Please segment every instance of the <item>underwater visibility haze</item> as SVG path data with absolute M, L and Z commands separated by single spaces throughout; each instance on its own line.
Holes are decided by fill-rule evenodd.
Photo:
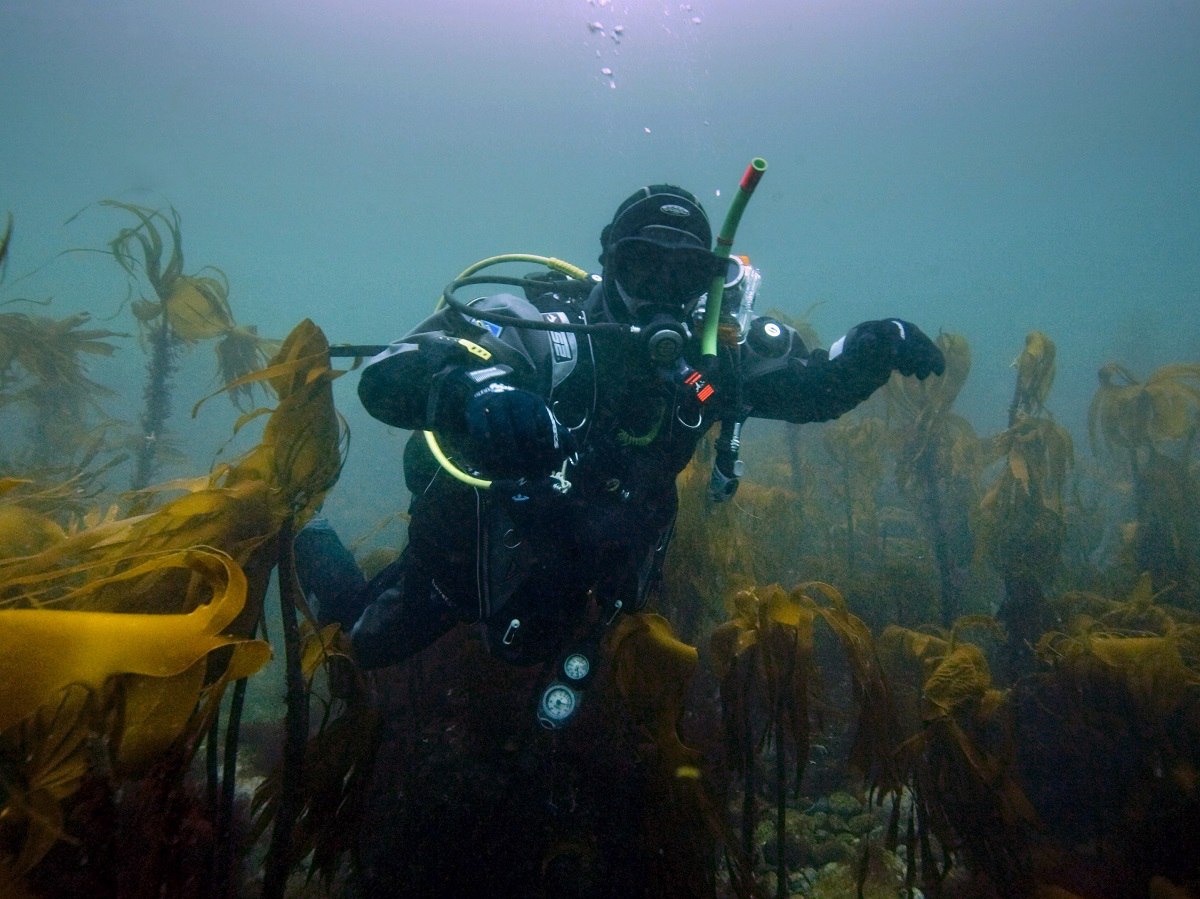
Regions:
M 1200 3 L 1182 1 L 640 0 L 244 0 L 3 0 L 0 24 L 0 648 L 0 895 L 198 896 L 463 895 L 485 888 L 532 896 L 1200 896 L 1200 460 Z M 743 435 L 747 474 L 735 504 L 705 509 L 706 455 L 680 476 L 682 510 L 656 615 L 626 617 L 607 645 L 607 673 L 575 734 L 538 730 L 528 701 L 536 676 L 495 664 L 465 635 L 401 671 L 367 678 L 345 656 L 344 634 L 313 629 L 291 582 L 290 536 L 320 507 L 369 567 L 397 553 L 405 538 L 402 434 L 363 412 L 348 359 L 329 367 L 326 344 L 394 341 L 432 310 L 443 286 L 473 262 L 505 252 L 552 256 L 597 271 L 600 230 L 632 189 L 665 181 L 692 190 L 719 224 L 750 159 L 769 161 L 734 246 L 764 273 L 758 304 L 827 347 L 856 322 L 892 316 L 919 323 L 948 356 L 947 375 L 921 384 L 898 377 L 859 411 L 823 426 L 749 422 Z M 513 860 L 508 871 L 462 871 L 455 845 L 486 838 Z M 119 872 L 146 845 L 141 880 Z M 388 836 L 355 843 L 362 820 Z

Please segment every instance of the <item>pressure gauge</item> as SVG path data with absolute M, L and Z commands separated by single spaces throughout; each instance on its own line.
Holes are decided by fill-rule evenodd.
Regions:
M 569 687 L 560 683 L 553 683 L 546 688 L 542 695 L 538 709 L 538 717 L 543 726 L 553 729 L 563 726 L 576 709 L 578 701 L 576 693 Z
M 564 674 L 569 680 L 578 682 L 586 678 L 590 672 L 590 661 L 586 655 L 576 652 L 569 655 L 565 658 L 562 664 L 562 669 Z

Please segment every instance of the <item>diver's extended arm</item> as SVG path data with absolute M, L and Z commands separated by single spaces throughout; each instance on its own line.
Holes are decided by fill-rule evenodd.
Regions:
M 792 328 L 762 317 L 755 321 L 742 354 L 743 377 L 742 396 L 750 415 L 799 423 L 825 421 L 838 417 L 864 401 L 890 378 L 892 371 L 921 378 L 944 372 L 944 359 L 938 347 L 915 325 L 896 319 L 866 322 L 854 327 L 827 352 L 819 349 L 809 351 Z

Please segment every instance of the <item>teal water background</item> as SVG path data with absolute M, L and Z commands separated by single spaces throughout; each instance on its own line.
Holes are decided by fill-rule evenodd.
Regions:
M 967 336 L 975 352 L 972 379 L 959 405 L 982 433 L 1003 429 L 1016 356 L 1029 329 L 1043 329 L 1057 341 L 1059 376 L 1049 406 L 1080 435 L 1099 366 L 1116 360 L 1143 377 L 1165 362 L 1200 362 L 1200 3 L 1156 0 L 1071 2 L 780 2 L 604 3 L 584 0 L 365 2 L 1 0 L 0 5 L 0 212 L 12 210 L 16 233 L 0 298 L 53 296 L 52 315 L 87 309 L 111 328 L 132 331 L 123 278 L 110 258 L 59 251 L 105 244 L 126 221 L 110 210 L 80 209 L 105 198 L 180 210 L 189 271 L 211 263 L 227 272 L 237 319 L 279 337 L 304 316 L 315 320 L 334 342 L 387 342 L 432 307 L 441 286 L 468 263 L 497 252 L 536 252 L 595 267 L 599 231 L 619 201 L 640 184 L 671 180 L 696 192 L 717 220 L 748 161 L 761 154 L 771 165 L 743 221 L 739 242 L 766 274 L 762 304 L 811 319 L 826 344 L 860 320 L 892 315 Z M 355 406 L 352 374 L 339 383 L 339 400 L 354 432 L 350 466 L 331 508 L 364 523 L 396 504 L 400 437 L 371 422 Z M 211 403 L 191 422 L 187 410 L 211 385 L 210 349 L 197 347 L 185 369 L 172 423 L 206 465 L 233 417 Z M 98 360 L 94 371 L 128 398 L 114 413 L 135 417 L 144 358 L 132 339 L 113 361 Z

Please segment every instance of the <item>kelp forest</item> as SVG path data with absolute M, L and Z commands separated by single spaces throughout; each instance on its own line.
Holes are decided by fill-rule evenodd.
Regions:
M 60 316 L 0 279 L 0 409 L 7 435 L 0 453 L 0 895 L 12 899 L 456 896 L 589 897 L 1015 897 L 1105 899 L 1200 897 L 1200 460 L 1200 362 L 1136 371 L 1125 360 L 1057 359 L 1053 335 L 1033 331 L 1012 352 L 1011 402 L 988 416 L 1004 429 L 983 435 L 954 407 L 972 367 L 966 338 L 942 332 L 947 373 L 923 382 L 897 377 L 855 412 L 827 425 L 748 424 L 748 473 L 732 502 L 708 504 L 709 444 L 680 478 L 681 508 L 661 590 L 646 612 L 622 615 L 606 632 L 600 671 L 569 728 L 543 730 L 532 710 L 546 672 L 494 661 L 467 624 L 397 669 L 358 670 L 344 633 L 317 626 L 294 573 L 292 539 L 335 488 L 347 453 L 347 429 L 334 403 L 335 368 L 322 326 L 303 320 L 277 341 L 234 319 L 236 286 L 221 268 L 185 263 L 182 218 L 175 210 L 104 201 L 85 212 L 113 222 L 108 245 L 66 251 L 108 256 L 130 295 L 97 298 L 97 312 Z M 172 438 L 176 422 L 232 401 L 235 420 L 205 451 L 239 445 L 205 471 Z M 1057 422 L 1053 388 L 1057 365 L 1099 365 L 1084 435 Z M 92 362 L 115 354 L 140 360 L 141 381 L 119 387 L 139 419 L 119 422 L 104 413 L 117 388 L 94 379 Z M 211 384 L 190 384 L 183 358 L 212 352 Z M 11 275 L 21 231 L 8 217 L 0 242 Z M 369 575 L 400 549 L 375 546 L 361 561 Z M 283 687 L 255 693 L 254 683 L 276 665 Z

